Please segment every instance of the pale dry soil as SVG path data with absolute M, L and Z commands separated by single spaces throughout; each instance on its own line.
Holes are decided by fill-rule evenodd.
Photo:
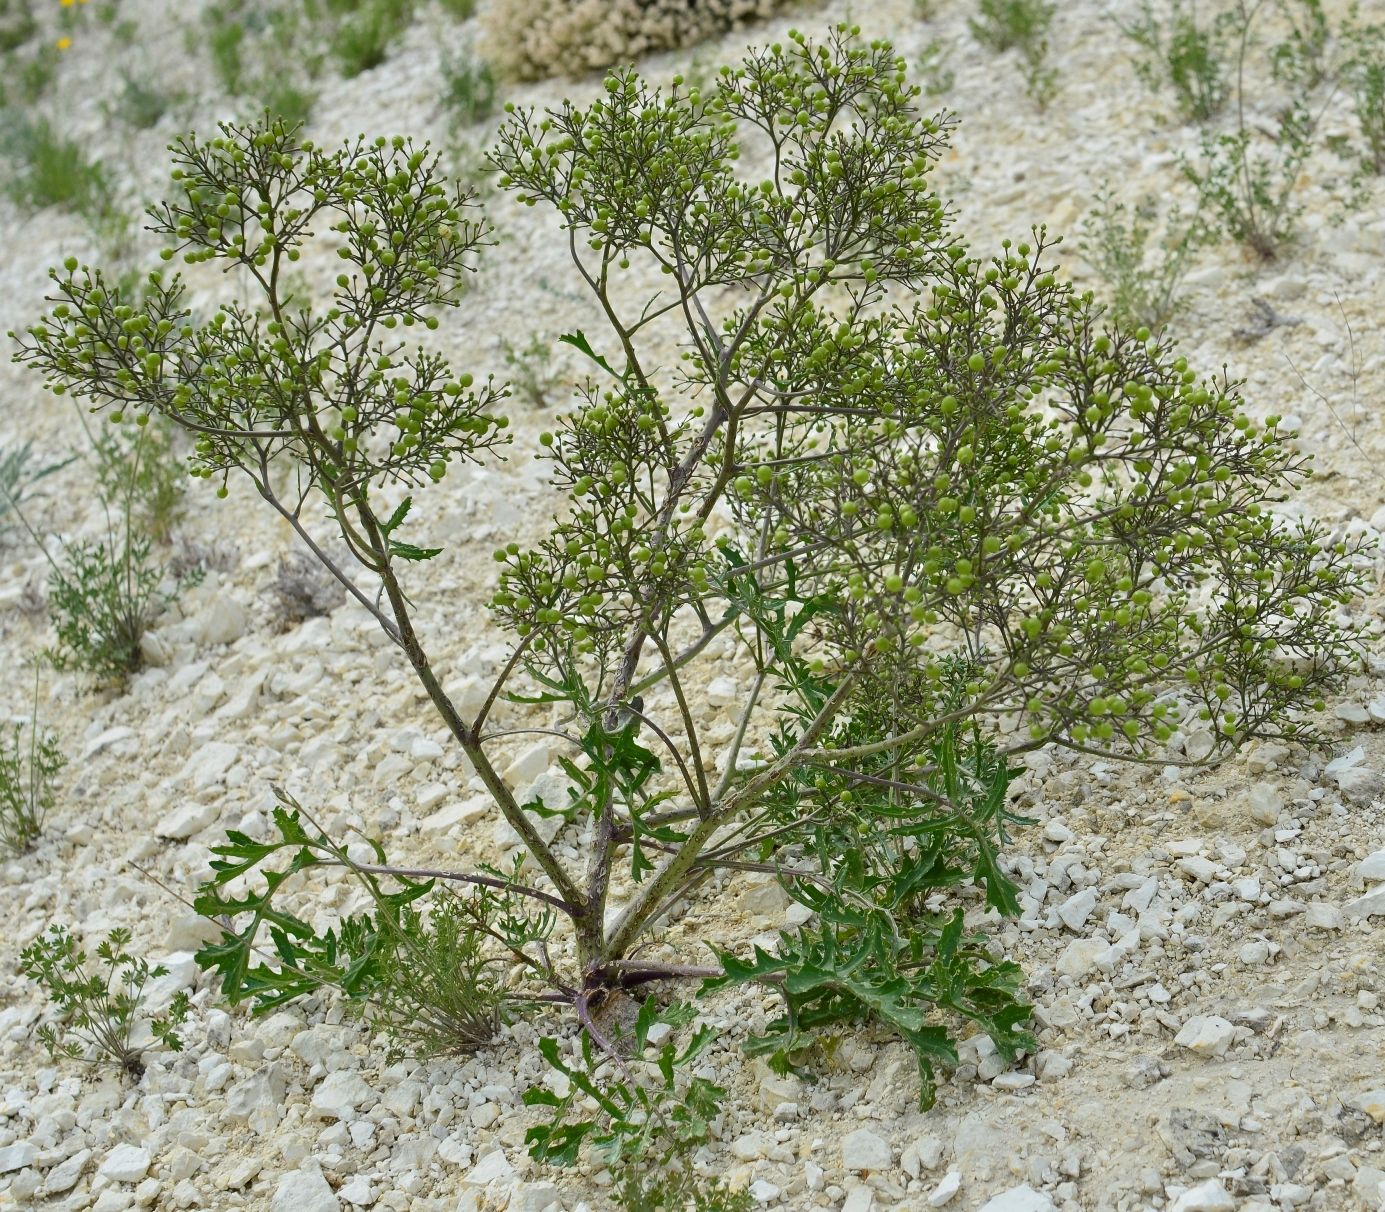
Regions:
M 379 1049 L 326 998 L 257 1021 L 224 1007 L 190 958 L 207 932 L 185 905 L 226 827 L 265 831 L 273 783 L 285 786 L 336 831 L 355 826 L 386 838 L 392 857 L 434 863 L 499 857 L 509 845 L 401 664 L 364 613 L 346 605 L 284 630 L 270 617 L 269 587 L 294 538 L 236 483 L 226 503 L 195 487 L 177 542 L 213 566 L 204 583 L 158 623 L 152 665 L 121 695 L 94 695 L 72 674 L 46 678 L 42 712 L 72 759 L 42 843 L 0 871 L 0 1208 L 475 1209 L 603 1208 L 602 1173 L 542 1171 L 525 1157 L 523 1089 L 547 1078 L 533 1041 L 565 1025 L 527 1020 L 468 1061 L 383 1066 Z M 705 1070 L 730 1089 L 716 1142 L 697 1161 L 772 1208 L 919 1209 L 1373 1209 L 1384 1205 L 1385 905 L 1365 902 L 1385 839 L 1380 560 L 1369 555 L 1366 594 L 1349 612 L 1367 623 L 1368 666 L 1326 713 L 1332 745 L 1313 751 L 1263 745 L 1208 771 L 1120 765 L 1044 752 L 1021 782 L 1021 807 L 1039 822 L 1016 837 L 1011 858 L 1025 892 L 1024 917 L 995 935 L 1026 970 L 1041 1050 L 1010 1072 L 974 1038 L 930 1113 L 917 1110 L 914 1064 L 900 1043 L 866 1033 L 844 1039 L 816 1081 L 781 1080 L 741 1055 L 739 1041 L 776 1011 L 773 998 L 748 992 L 708 997 L 700 1010 L 719 1035 Z M 1176 331 L 1195 366 L 1243 378 L 1250 413 L 1296 416 L 1318 475 L 1289 508 L 1375 544 L 1385 524 L 1383 193 L 1341 227 L 1330 223 L 1325 155 L 1306 170 L 1302 241 L 1278 265 L 1259 266 L 1228 245 L 1202 258 Z M 1051 39 L 1063 80 L 1045 114 L 1023 97 L 1012 59 L 981 51 L 965 30 L 966 4 L 944 1 L 926 25 L 903 0 L 853 7 L 867 34 L 889 34 L 911 62 L 928 39 L 941 39 L 957 77 L 944 100 L 963 122 L 936 180 L 978 248 L 1041 223 L 1074 237 L 1103 179 L 1126 196 L 1179 193 L 1173 154 L 1195 143 L 1138 84 L 1098 3 L 1063 5 Z M 557 504 L 530 453 L 548 417 L 516 404 L 509 460 L 453 476 L 425 497 L 423 539 L 448 548 L 412 582 L 427 640 L 459 695 L 473 694 L 507 653 L 486 612 L 495 543 L 540 535 Z M 55 919 L 92 944 L 113 925 L 129 925 L 141 953 L 170 967 L 152 1001 L 193 991 L 185 1054 L 153 1053 L 140 1083 L 46 1058 L 32 1034 L 46 1007 L 17 971 L 18 951 Z M 501 243 L 437 342 L 473 373 L 504 372 L 499 341 L 602 326 L 573 276 L 551 214 L 490 199 Z M 163 4 L 129 4 L 143 27 L 140 63 L 194 99 L 145 135 L 118 132 L 98 104 L 124 52 L 93 28 L 65 61 L 54 112 L 112 163 L 128 199 L 153 199 L 165 179 L 161 147 L 180 130 L 231 115 L 196 58 Z M 365 132 L 443 138 L 446 124 L 436 99 L 439 50 L 457 30 L 429 11 L 379 70 L 325 87 L 312 134 L 325 141 Z M 39 314 L 48 264 L 94 250 L 80 223 L 57 213 L 24 216 L 0 206 L 0 330 Z M 49 641 L 42 556 L 14 539 L 0 553 L 0 715 L 28 715 L 23 661 Z M 730 885 L 721 908 L 671 924 L 665 945 L 698 960 L 700 939 L 770 941 L 790 910 L 776 884 Z M 30 439 L 54 457 L 80 444 L 71 403 L 44 394 L 35 376 L 0 362 L 0 443 Z M 103 524 L 84 462 L 53 478 L 33 514 L 58 541 L 97 534 Z M 740 669 L 714 648 L 699 703 L 719 744 L 729 739 Z M 641 65 L 657 79 L 738 56 L 745 34 Z M 296 906 L 324 923 L 356 902 L 337 885 L 309 885 Z M 592 96 L 600 84 L 590 79 L 514 90 L 528 104 Z M 540 778 L 554 755 L 517 744 L 514 780 Z M 194 282 L 199 306 L 221 298 L 228 284 L 208 275 Z M 1093 283 L 1073 239 L 1060 258 L 1079 281 Z M 848 12 L 839 2 L 797 19 L 811 29 Z M 753 32 L 758 41 L 781 35 L 788 20 Z M 1282 322 L 1266 329 L 1258 299 Z

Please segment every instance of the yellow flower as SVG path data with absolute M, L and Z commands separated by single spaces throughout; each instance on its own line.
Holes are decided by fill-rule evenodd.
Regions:
M 72 44 L 72 38 L 65 36 L 58 38 L 56 45 L 61 52 L 69 49 Z

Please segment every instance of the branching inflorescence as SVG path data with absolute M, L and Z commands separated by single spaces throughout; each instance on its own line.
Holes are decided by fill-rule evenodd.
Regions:
M 541 446 L 566 505 L 541 542 L 501 547 L 493 614 L 516 642 L 481 709 L 463 716 L 432 667 L 402 583 L 407 564 L 436 554 L 398 538 L 410 504 L 383 505 L 390 485 L 422 486 L 496 446 L 505 423 L 490 411 L 502 394 L 393 339 L 394 325 L 432 324 L 486 233 L 425 152 L 381 140 L 327 153 L 275 122 L 174 145 L 179 198 L 157 212 L 155 228 L 191 257 L 238 263 L 253 277 L 270 319 L 237 302 L 196 324 L 173 281 L 155 275 L 147 302 L 124 301 L 94 272 L 68 264 L 51 318 L 30 329 L 19 356 L 95 406 L 163 414 L 194 432 L 203 475 L 242 470 L 395 641 L 529 856 L 519 868 L 444 873 L 359 864 L 285 800 L 277 844 L 232 837 L 200 905 L 227 924 L 227 939 L 207 954 L 235 998 L 293 979 L 313 931 L 268 903 L 288 874 L 272 870 L 264 899 L 225 900 L 221 886 L 285 854 L 292 873 L 329 863 L 367 881 L 379 913 L 352 945 L 386 952 L 421 926 L 403 907 L 446 886 L 504 917 L 469 919 L 546 997 L 572 1002 L 592 1041 L 610 1044 L 592 1010 L 613 993 L 676 977 L 763 981 L 782 990 L 787 1012 L 752 1044 L 787 1066 L 825 1023 L 876 1019 L 914 1045 L 928 1097 L 935 1061 L 956 1059 L 946 1016 L 974 1019 L 1010 1054 L 1027 1045 L 1017 967 L 992 957 L 964 921 L 956 886 L 971 885 L 1001 914 L 1018 908 L 999 856 L 1012 822 L 1006 788 L 1026 753 L 1047 744 L 1161 763 L 1175 731 L 1206 727 L 1219 754 L 1253 737 L 1311 738 L 1300 712 L 1336 683 L 1353 646 L 1336 619 L 1354 584 L 1349 552 L 1270 509 L 1307 470 L 1270 421 L 1243 416 L 1234 382 L 1201 380 L 1165 339 L 1102 324 L 1098 307 L 1057 278 L 1046 233 L 979 258 L 954 236 L 928 178 L 953 120 L 923 115 L 894 50 L 841 27 L 819 44 L 801 37 L 755 52 L 705 89 L 652 90 L 632 72 L 615 72 L 591 107 L 512 112 L 490 157 L 508 189 L 556 211 L 605 336 L 568 335 L 595 375 Z M 676 905 L 704 905 L 713 874 L 770 871 L 813 915 L 771 955 L 718 947 L 715 967 L 640 954 Z M 560 810 L 581 859 L 566 862 L 535 826 L 544 805 L 519 803 L 494 764 L 510 732 L 491 717 L 533 702 L 557 705 L 571 802 Z M 349 269 L 324 313 L 283 311 L 279 281 L 312 225 L 335 237 Z M 729 748 L 714 754 L 698 704 L 700 662 L 714 642 L 731 647 L 749 677 Z M 299 520 L 310 498 L 325 500 L 359 569 L 332 565 Z M 366 996 L 371 968 L 313 943 L 310 988 L 346 969 Z M 640 260 L 662 272 L 668 289 L 632 304 L 622 274 Z M 684 345 L 677 374 L 655 366 L 650 337 L 673 327 Z M 283 456 L 298 469 L 299 494 L 283 500 L 269 470 Z M 276 964 L 250 967 L 260 923 L 275 937 Z

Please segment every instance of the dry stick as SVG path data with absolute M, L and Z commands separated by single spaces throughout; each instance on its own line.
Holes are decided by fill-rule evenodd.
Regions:
M 1351 377 L 1352 383 L 1352 426 L 1350 430 L 1334 407 L 1331 401 L 1322 391 L 1310 384 L 1289 355 L 1284 353 L 1285 360 L 1303 387 L 1313 394 L 1330 412 L 1350 441 L 1363 456 L 1369 457 L 1357 439 L 1355 431 L 1359 418 L 1359 363 L 1352 330 L 1340 297 L 1334 293 L 1334 298 L 1342 315 L 1348 341 L 1352 365 Z
M 544 891 L 498 878 L 426 868 L 413 868 L 374 864 L 348 863 L 342 860 L 330 860 L 320 864 L 324 866 L 343 866 L 355 871 L 375 874 L 417 879 L 437 879 L 491 888 L 532 898 L 551 905 L 571 915 L 579 908 L 560 898 Z

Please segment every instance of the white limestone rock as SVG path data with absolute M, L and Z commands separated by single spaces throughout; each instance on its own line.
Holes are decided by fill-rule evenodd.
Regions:
M 1368 882 L 1385 882 L 1385 847 L 1370 854 L 1357 865 L 1357 873 L 1362 879 Z
M 313 1092 L 310 1104 L 317 1116 L 341 1120 L 353 1118 L 358 1107 L 378 1101 L 375 1093 L 358 1072 L 351 1070 L 336 1070 L 328 1075 Z
M 190 754 L 178 776 L 179 780 L 191 783 L 194 788 L 199 790 L 207 788 L 218 782 L 235 763 L 239 755 L 239 750 L 235 745 L 225 742 L 210 742 L 202 745 Z
M 1102 939 L 1094 938 L 1080 938 L 1071 942 L 1061 954 L 1056 964 L 1056 968 L 1059 974 L 1081 979 L 1098 970 L 1110 973 L 1115 967 L 1116 957 L 1111 946 Z
M 1385 916 L 1385 883 L 1355 899 L 1343 906 L 1343 910 L 1346 914 L 1357 917 L 1364 917 Z
M 99 1176 L 113 1182 L 130 1183 L 137 1183 L 146 1176 L 152 1161 L 149 1151 L 141 1147 L 129 1144 L 121 1144 L 111 1150 L 98 1168 Z
M 1257 783 L 1252 785 L 1247 795 L 1248 813 L 1253 822 L 1269 827 L 1276 824 L 1283 810 L 1284 805 L 1283 796 L 1275 785 L 1267 783 Z
M 724 676 L 719 676 L 712 679 L 708 685 L 706 694 L 707 702 L 713 706 L 727 706 L 736 702 L 740 693 L 738 684 L 734 679 Z
M 181 804 L 163 816 L 156 824 L 154 830 L 156 836 L 171 840 L 187 840 L 216 822 L 221 810 L 215 803 L 199 803 L 194 801 Z
M 245 608 L 223 591 L 207 605 L 193 620 L 192 635 L 195 640 L 204 645 L 218 645 L 231 643 L 246 633 L 247 619 Z
M 1088 887 L 1069 897 L 1057 907 L 1056 913 L 1065 926 L 1075 933 L 1079 933 L 1096 907 L 1098 898 L 1095 888 Z
M 1217 1179 L 1209 1179 L 1185 1191 L 1177 1197 L 1171 1206 L 1170 1212 L 1236 1212 L 1236 1201 Z
M 319 1170 L 305 1169 L 291 1172 L 282 1176 L 277 1185 L 271 1202 L 271 1212 L 340 1212 L 340 1203 L 336 1195 Z
M 65 1193 L 75 1186 L 93 1155 L 92 1149 L 82 1149 L 72 1155 L 48 1172 L 42 1190 L 45 1197 L 51 1197 Z
M 38 1157 L 39 1149 L 29 1141 L 19 1141 L 0 1149 L 0 1175 L 25 1168 L 34 1164 Z
M 938 1185 L 927 1197 L 927 1203 L 929 1207 L 941 1207 L 947 1204 L 956 1194 L 960 1188 L 962 1179 L 960 1171 L 954 1169 L 949 1171 Z
M 1333 931 L 1342 929 L 1344 925 L 1344 916 L 1342 910 L 1336 906 L 1325 902 L 1315 902 L 1308 905 L 1304 915 L 1305 922 L 1310 926 L 1316 929 L 1328 931 Z
M 1175 1037 L 1175 1043 L 1201 1056 L 1207 1057 L 1224 1055 L 1234 1039 L 1235 1028 L 1231 1022 L 1217 1015 L 1201 1015 L 1189 1019 Z
M 850 1133 L 842 1140 L 841 1147 L 842 1165 L 848 1171 L 866 1171 L 877 1172 L 891 1169 L 893 1161 L 892 1151 L 888 1143 L 872 1131 L 863 1128 Z
M 508 1183 L 515 1177 L 515 1172 L 503 1150 L 496 1149 L 479 1160 L 463 1177 L 461 1181 L 464 1187 L 475 1188 L 486 1188 L 494 1184 L 502 1182 Z
M 979 1212 L 1056 1212 L 1056 1206 L 1047 1194 L 1033 1190 L 1028 1184 L 1022 1184 L 993 1197 L 980 1208 Z

